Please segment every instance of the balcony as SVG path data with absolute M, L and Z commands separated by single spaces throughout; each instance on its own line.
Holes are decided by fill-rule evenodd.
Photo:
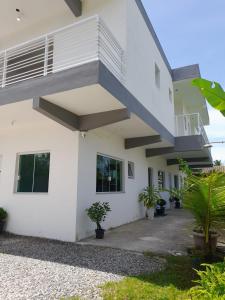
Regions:
M 202 135 L 206 144 L 210 143 L 209 142 L 204 126 L 199 113 L 196 113 L 192 114 L 176 115 L 176 137 L 183 136 Z
M 94 16 L 85 19 L 53 32 L 0 52 L 0 88 L 6 87 L 31 79 L 43 77 L 52 74 L 84 64 L 98 60 L 102 61 L 109 70 L 120 82 L 124 83 L 124 52 L 120 45 L 116 39 L 99 16 Z

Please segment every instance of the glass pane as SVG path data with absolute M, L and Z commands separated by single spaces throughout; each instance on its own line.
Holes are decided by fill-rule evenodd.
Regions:
M 117 173 L 116 160 L 112 159 L 110 159 L 110 191 L 112 192 L 116 192 L 117 190 Z
M 28 154 L 30 155 L 21 155 L 19 158 L 19 168 L 18 177 L 17 192 L 32 192 L 33 180 L 34 160 L 34 155 L 32 154 Z
M 123 188 L 122 183 L 122 161 L 117 161 L 117 192 L 121 192 Z
M 109 192 L 110 190 L 110 170 L 109 172 L 110 166 L 109 168 L 110 164 L 110 158 L 104 157 L 102 157 L 103 162 L 102 167 L 103 183 L 103 192 Z
M 49 171 L 50 157 L 50 153 L 44 153 L 40 154 L 35 154 L 35 164 L 34 181 L 33 192 L 48 192 L 49 178 Z

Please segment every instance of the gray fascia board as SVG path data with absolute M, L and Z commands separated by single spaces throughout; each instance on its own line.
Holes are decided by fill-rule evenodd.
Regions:
M 194 135 L 192 136 L 188 136 L 176 137 L 175 140 L 175 146 L 173 147 L 162 147 L 158 148 L 146 149 L 146 157 L 150 157 L 168 154 L 173 153 L 186 152 L 195 151 L 199 151 L 203 150 L 204 140 L 202 135 Z
M 138 8 L 141 13 L 144 20 L 150 32 L 160 53 L 163 60 L 167 67 L 170 74 L 172 74 L 172 70 L 168 60 L 163 49 L 161 44 L 156 33 L 152 24 L 144 7 L 141 0 L 135 0 L 136 3 Z
M 182 158 L 182 160 L 186 161 L 188 163 L 196 163 L 205 162 L 209 162 L 209 157 L 194 157 L 192 158 Z M 167 165 L 170 166 L 175 165 L 179 165 L 179 159 L 167 159 Z
M 173 145 L 174 145 L 174 136 L 154 117 L 149 110 L 146 109 L 121 83 L 105 66 L 103 63 L 99 62 L 99 84 L 122 103 L 130 112 L 135 114 L 160 135 L 162 139 L 164 139 Z
M 192 169 L 197 169 L 208 168 L 213 167 L 213 164 L 211 163 L 207 164 L 205 164 L 191 165 L 189 163 L 189 167 Z
M 79 130 L 79 117 L 73 113 L 64 109 L 64 108 L 58 106 L 50 102 L 36 96 L 33 100 L 33 109 L 44 115 L 49 118 L 55 121 L 61 125 L 69 129 L 74 131 Z
M 183 66 L 185 67 L 176 68 L 172 70 L 172 78 L 174 82 L 177 81 L 185 80 L 190 79 L 201 78 L 200 69 L 198 64 L 193 64 L 195 65 Z
M 152 144 L 158 143 L 162 141 L 160 135 L 157 135 L 153 136 L 146 136 L 142 137 L 130 138 L 125 139 L 125 149 L 130 149 L 147 145 Z
M 67 5 L 75 16 L 78 17 L 82 15 L 82 4 L 81 0 L 63 0 L 65 1 Z
M 102 112 L 86 115 L 83 115 L 79 117 L 80 121 L 79 123 L 80 131 L 86 131 L 98 128 L 104 126 L 112 124 L 129 119 L 130 119 L 130 112 L 126 109 L 119 109 L 115 110 Z
M 28 80 L 0 89 L 0 106 L 3 105 L 26 100 L 28 99 L 32 99 L 35 97 L 41 97 L 52 94 L 65 91 L 83 87 L 96 84 L 98 83 L 98 75 L 99 65 L 98 61 L 95 61 L 76 67 L 58 72 L 42 77 Z
M 102 62 L 98 61 L 87 63 L 80 66 L 58 72 L 42 77 L 28 80 L 0 89 L 0 106 L 26 100 L 62 92 L 96 84 L 100 84 L 105 89 L 126 107 L 128 111 L 135 114 L 141 119 L 158 134 L 172 145 L 175 143 L 173 135 L 153 116 L 151 112 L 144 107 L 120 82 L 106 67 Z

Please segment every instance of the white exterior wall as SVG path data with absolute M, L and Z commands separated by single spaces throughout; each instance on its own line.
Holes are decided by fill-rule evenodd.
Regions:
M 126 50 L 127 62 L 127 76 L 126 83 L 127 87 L 131 92 L 173 135 L 175 131 L 174 112 L 174 103 L 171 103 L 169 97 L 169 87 L 173 93 L 173 89 L 172 78 L 163 60 L 152 36 L 134 0 L 127 0 L 127 46 Z M 160 69 L 161 79 L 160 89 L 155 84 L 155 62 Z
M 43 237 L 68 241 L 75 241 L 77 181 L 78 134 L 70 131 L 58 125 L 54 126 L 37 127 L 27 126 L 24 128 L 16 129 L 16 125 L 12 129 L 0 134 L 1 141 L 0 152 L 2 159 L 0 182 L 0 206 L 4 207 L 9 213 L 9 217 L 7 227 L 7 231 L 18 234 Z M 16 171 L 16 159 L 18 153 L 31 153 L 36 151 L 50 152 L 49 192 L 45 194 L 43 193 L 15 193 L 14 187 Z
M 77 240 L 78 240 L 94 234 L 95 225 L 89 219 L 86 214 L 85 209 L 91 206 L 92 203 L 100 201 L 103 202 L 109 202 L 112 210 L 109 214 L 103 226 L 106 229 L 118 226 L 144 217 L 144 209 L 138 202 L 138 195 L 148 184 L 148 166 L 154 168 L 154 182 L 157 187 L 157 171 L 160 170 L 170 172 L 178 172 L 178 167 L 166 167 L 166 160 L 162 158 L 157 159 L 147 160 L 145 156 L 145 151 L 143 148 L 139 148 L 127 150 L 124 149 L 124 139 L 102 129 L 98 129 L 91 132 L 88 132 L 85 139 L 80 138 L 79 157 L 78 186 L 77 221 Z M 123 160 L 124 166 L 124 192 L 120 193 L 96 193 L 96 167 L 97 155 L 98 153 Z M 135 163 L 135 178 L 129 180 L 127 166 L 129 160 Z

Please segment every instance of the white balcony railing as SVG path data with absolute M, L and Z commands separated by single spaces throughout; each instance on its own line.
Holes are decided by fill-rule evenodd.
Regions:
M 94 16 L 75 23 L 53 32 L 0 52 L 0 87 L 5 87 L 26 80 L 44 76 L 87 63 L 92 61 L 101 60 L 112 73 L 122 82 L 124 81 L 124 52 L 120 45 L 102 20 L 98 16 Z
M 202 121 L 199 113 L 196 113 L 192 114 L 176 115 L 176 135 L 179 136 L 202 135 L 206 144 L 210 142 L 209 141 Z

